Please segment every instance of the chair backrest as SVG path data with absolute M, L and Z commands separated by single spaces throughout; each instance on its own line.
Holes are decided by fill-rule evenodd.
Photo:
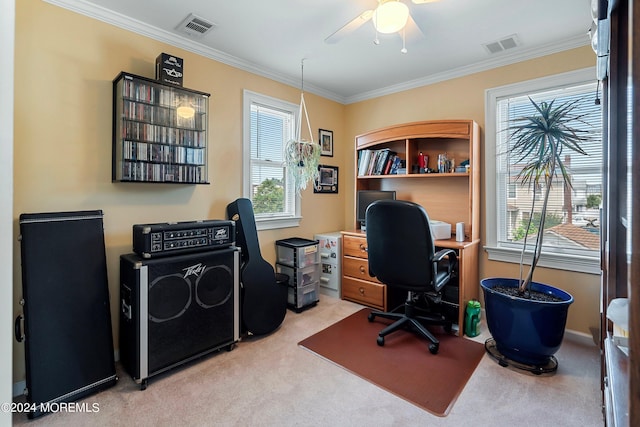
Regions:
M 434 266 L 433 259 L 435 248 L 430 227 L 428 214 L 423 207 L 413 202 L 398 200 L 380 200 L 371 204 L 366 211 L 366 230 L 368 253 L 369 273 L 385 284 L 412 291 L 423 291 L 431 289 L 434 275 Z

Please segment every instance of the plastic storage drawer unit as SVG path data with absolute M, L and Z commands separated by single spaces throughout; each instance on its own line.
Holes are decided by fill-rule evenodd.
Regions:
M 277 258 L 276 269 L 277 273 L 284 274 L 290 277 L 288 292 L 288 307 L 294 311 L 299 312 L 316 305 L 319 300 L 320 266 L 320 254 L 318 248 L 318 241 L 295 237 L 276 241 L 276 246 Z
M 318 242 L 314 240 L 310 240 L 301 238 L 289 238 L 289 239 L 276 240 L 277 263 L 288 266 L 298 268 L 303 268 L 309 265 L 317 264 L 319 260 Z

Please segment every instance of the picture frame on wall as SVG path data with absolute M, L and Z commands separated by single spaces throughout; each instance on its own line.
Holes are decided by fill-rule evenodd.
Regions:
M 321 146 L 321 156 L 333 157 L 333 133 L 331 130 L 319 129 L 319 143 Z
M 319 165 L 318 168 L 319 173 L 319 177 L 314 186 L 314 193 L 338 193 L 338 167 L 334 166 L 323 165 Z

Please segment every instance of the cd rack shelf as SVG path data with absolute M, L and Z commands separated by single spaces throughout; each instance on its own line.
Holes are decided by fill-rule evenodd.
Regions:
M 156 80 L 122 72 L 113 80 L 113 141 L 112 182 L 138 182 L 208 184 L 207 157 L 207 131 L 209 94 L 189 89 L 164 84 Z

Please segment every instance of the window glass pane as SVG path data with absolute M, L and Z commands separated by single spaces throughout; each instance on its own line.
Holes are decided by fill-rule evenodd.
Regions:
M 537 234 L 544 193 L 542 188 L 535 189 L 516 182 L 516 177 L 526 159 L 519 162 L 515 155 L 510 155 L 508 136 L 504 130 L 511 119 L 537 114 L 529 98 L 538 103 L 555 101 L 556 106 L 568 101 L 579 99 L 578 107 L 573 111 L 578 115 L 583 115 L 584 124 L 574 122 L 572 126 L 592 133 L 593 140 L 582 144 L 582 148 L 587 152 L 586 156 L 567 149 L 561 154 L 571 179 L 571 187 L 564 185 L 561 178 L 556 180 L 551 190 L 545 227 L 544 243 L 547 251 L 592 256 L 599 252 L 599 238 L 600 234 L 599 211 L 602 193 L 602 119 L 601 106 L 594 103 L 597 83 L 593 83 L 498 99 L 496 112 L 497 140 L 496 178 L 498 182 L 497 189 L 504 189 L 504 194 L 497 194 L 498 232 L 497 241 L 500 246 L 521 246 L 526 232 L 528 217 L 533 215 L 534 223 L 530 229 L 527 243 L 533 245 L 535 240 L 530 237 Z M 533 199 L 536 203 L 532 214 L 531 207 Z
M 245 180 L 249 180 L 245 196 L 252 200 L 256 220 L 265 219 L 291 218 L 296 216 L 296 195 L 290 182 L 283 158 L 283 147 L 294 135 L 296 114 L 290 106 L 277 100 L 253 94 L 251 98 L 250 105 L 248 133 L 248 169 L 245 173 Z

